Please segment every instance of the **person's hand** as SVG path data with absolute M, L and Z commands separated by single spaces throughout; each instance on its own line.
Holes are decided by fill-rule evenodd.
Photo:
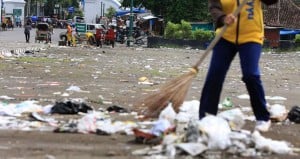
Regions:
M 237 19 L 232 13 L 227 15 L 226 16 L 224 19 L 224 23 L 228 25 L 230 25 L 237 21 Z

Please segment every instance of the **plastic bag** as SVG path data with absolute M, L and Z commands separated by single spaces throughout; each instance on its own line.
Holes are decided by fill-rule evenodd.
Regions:
M 205 134 L 207 135 L 208 139 L 207 144 L 208 142 L 208 148 L 211 149 L 220 149 L 224 150 L 225 149 L 231 145 L 230 134 L 231 130 L 226 120 L 222 118 L 214 116 L 210 115 L 212 116 L 207 116 L 198 122 L 199 129 Z

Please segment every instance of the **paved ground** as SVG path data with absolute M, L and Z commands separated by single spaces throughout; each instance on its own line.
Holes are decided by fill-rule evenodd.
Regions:
M 0 70 L 0 94 L 15 98 L 7 102 L 19 102 L 33 98 L 43 104 L 51 104 L 65 98 L 81 98 L 86 100 L 88 105 L 98 108 L 106 108 L 111 105 L 118 105 L 131 109 L 133 104 L 161 84 L 180 75 L 200 57 L 202 50 L 170 49 L 165 48 L 155 49 L 127 47 L 119 44 L 114 48 L 105 45 L 102 49 L 93 47 L 57 47 L 58 33 L 63 30 L 55 30 L 52 45 L 33 43 L 34 34 L 32 34 L 30 44 L 24 43 L 25 39 L 22 29 L 15 29 L 14 31 L 0 32 L 1 49 L 8 50 L 18 47 L 22 48 L 33 47 L 47 48 L 33 54 L 27 54 L 23 57 L 7 57 L 1 59 Z M 0 130 L 0 158 L 73 158 L 133 158 L 131 151 L 146 146 L 133 143 L 133 136 L 118 135 L 104 136 L 92 134 L 62 134 L 45 131 Z M 289 109 L 294 105 L 299 105 L 300 85 L 300 52 L 282 53 L 267 53 L 262 54 L 261 66 L 266 93 L 269 96 L 280 96 L 288 99 L 284 101 L 267 100 L 270 104 L 281 103 Z M 249 101 L 237 98 L 237 96 L 247 93 L 241 79 L 238 58 L 233 63 L 226 80 L 222 94 L 222 98 L 231 97 L 235 107 L 249 107 Z M 295 147 L 300 147 L 299 124 L 279 123 L 273 125 L 271 131 L 262 135 L 273 139 L 290 141 Z M 187 96 L 187 100 L 199 99 L 208 64 L 208 59 L 200 67 L 200 72 L 195 79 Z M 158 85 L 148 85 L 138 84 L 138 78 L 145 76 Z M 80 87 L 84 91 L 71 93 L 65 90 L 73 85 Z M 63 116 L 55 115 L 55 119 L 64 120 L 71 118 L 78 118 L 78 116 Z M 253 122 L 247 122 L 245 129 L 253 130 Z M 283 156 L 272 155 L 265 158 L 283 158 Z M 298 156 L 284 156 L 284 158 L 298 158 Z M 123 120 L 134 120 L 129 117 L 123 117 Z M 100 97 L 103 97 L 104 104 L 99 102 Z M 68 93 L 68 97 L 62 95 Z

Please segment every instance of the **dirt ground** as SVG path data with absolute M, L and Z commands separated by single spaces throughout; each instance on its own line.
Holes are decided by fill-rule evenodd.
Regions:
M 199 50 L 162 48 L 156 49 L 127 47 L 122 45 L 117 45 L 114 49 L 107 46 L 103 48 L 85 47 L 54 47 L 20 57 L 8 57 L 1 59 L 0 68 L 0 95 L 6 95 L 16 99 L 7 102 L 15 103 L 31 99 L 39 101 L 41 105 L 52 104 L 56 101 L 60 101 L 66 98 L 77 98 L 85 99 L 87 104 L 95 108 L 106 108 L 112 105 L 118 105 L 131 110 L 133 105 L 137 100 L 142 98 L 160 85 L 186 72 L 188 67 L 194 64 L 203 51 Z M 104 136 L 93 134 L 83 134 L 57 133 L 45 131 L 0 130 L 0 158 L 32 158 L 36 159 L 45 158 L 67 159 L 96 158 L 141 158 L 130 155 L 132 151 L 147 146 L 134 143 L 134 137 L 117 134 L 109 136 Z M 300 52 L 280 53 L 267 52 L 262 55 L 261 64 L 262 78 L 267 96 L 280 96 L 288 99 L 284 101 L 267 101 L 271 104 L 279 103 L 285 105 L 288 110 L 295 105 L 299 105 L 300 85 Z M 231 97 L 235 107 L 249 106 L 249 101 L 236 97 L 247 93 L 244 85 L 241 80 L 241 76 L 238 57 L 232 65 L 225 82 L 221 100 L 227 97 Z M 284 123 L 273 123 L 271 130 L 263 135 L 277 140 L 286 140 L 296 147 L 300 147 L 300 128 L 299 124 Z M 186 100 L 199 99 L 207 70 L 209 56 L 200 67 L 200 71 L 194 80 L 187 96 Z M 139 84 L 139 77 L 147 77 L 154 85 Z M 70 92 L 66 91 L 71 85 L 80 87 L 83 92 Z M 252 130 L 254 122 L 247 122 L 245 129 Z M 272 155 L 266 158 L 282 158 L 283 156 Z M 284 158 L 297 158 L 300 156 L 284 156 Z M 65 93 L 69 93 L 69 97 L 61 96 Z M 57 119 L 66 118 L 61 115 Z

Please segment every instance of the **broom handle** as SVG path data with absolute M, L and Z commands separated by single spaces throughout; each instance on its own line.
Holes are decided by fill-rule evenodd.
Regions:
M 220 34 L 217 34 L 213 40 L 209 45 L 205 51 L 204 53 L 193 67 L 194 69 L 198 70 L 199 65 L 201 64 L 206 57 L 214 47 L 216 44 L 220 39 L 226 30 L 228 26 L 229 25 L 225 24 L 224 25 L 219 33 Z M 242 2 L 234 12 L 233 15 L 236 16 L 238 15 L 243 7 L 247 2 L 249 0 L 243 0 Z

